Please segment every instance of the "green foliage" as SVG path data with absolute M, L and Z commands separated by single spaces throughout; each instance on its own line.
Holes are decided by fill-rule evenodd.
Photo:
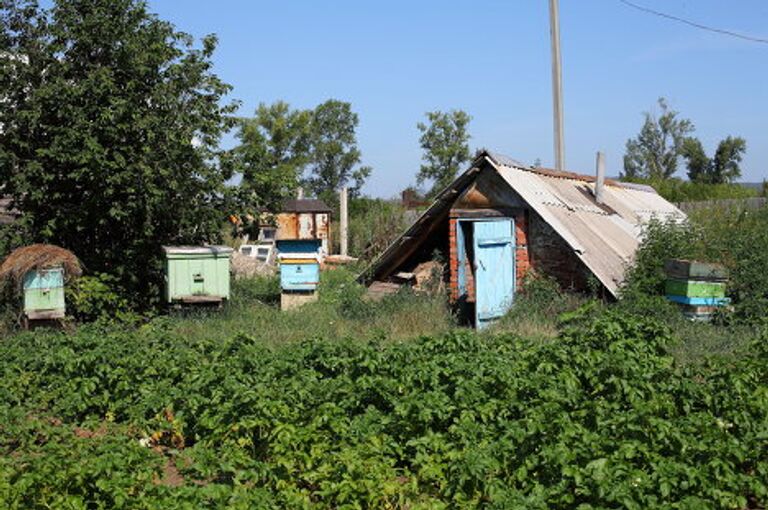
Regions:
M 365 288 L 355 281 L 362 267 L 342 267 L 322 271 L 319 289 L 319 301 L 289 312 L 279 310 L 280 293 L 279 278 L 275 276 L 263 276 L 233 281 L 231 300 L 222 311 L 188 311 L 173 317 L 167 324 L 174 335 L 190 341 L 205 340 L 225 341 L 231 337 L 242 333 L 254 335 L 268 346 L 282 346 L 310 338 L 336 339 L 350 337 L 362 342 L 384 337 L 394 342 L 429 334 L 441 334 L 455 327 L 455 322 L 446 305 L 444 296 L 433 296 L 406 292 L 382 303 L 360 303 Z
M 217 42 L 214 36 L 205 37 L 197 47 L 192 38 L 148 12 L 146 4 L 138 0 L 57 0 L 49 10 L 40 9 L 34 2 L 7 1 L 0 4 L 0 87 L 3 97 L 0 121 L 4 131 L 0 141 L 0 181 L 23 215 L 21 220 L 33 237 L 27 241 L 53 242 L 75 252 L 91 271 L 115 274 L 134 302 L 143 306 L 158 296 L 161 279 L 160 244 L 209 242 L 218 236 L 226 174 L 217 163 L 219 137 L 228 126 L 227 117 L 235 108 L 222 100 L 231 89 L 212 73 L 212 56 Z
M 671 221 L 665 222 L 654 219 L 644 228 L 643 241 L 635 254 L 634 263 L 626 272 L 626 282 L 622 290 L 623 296 L 634 295 L 650 295 L 655 296 L 663 294 L 666 277 L 664 270 L 665 261 L 672 258 L 695 259 L 702 254 L 696 249 L 700 245 L 701 233 L 694 224 Z
M 592 301 L 583 296 L 564 291 L 554 278 L 531 271 L 527 275 L 521 287 L 515 296 L 514 304 L 504 317 L 493 326 L 493 332 L 508 331 L 528 338 L 545 341 L 550 341 L 558 337 L 561 321 L 570 322 L 577 315 L 582 315 L 582 311 L 573 311 L 583 306 L 588 306 Z
M 402 204 L 396 200 L 374 199 L 361 197 L 349 201 L 349 223 L 348 230 L 350 255 L 369 261 L 381 254 L 389 245 L 393 241 L 410 226 L 410 221 Z
M 678 112 L 670 109 L 665 98 L 659 98 L 658 103 L 661 115 L 656 116 L 650 112 L 646 112 L 643 126 L 637 137 L 626 142 L 626 152 L 624 158 L 624 171 L 621 177 L 630 178 L 666 179 L 673 176 L 677 169 L 678 160 L 682 153 L 684 142 L 688 134 L 695 130 L 690 120 L 678 118 Z
M 718 200 L 751 198 L 758 195 L 757 191 L 748 187 L 737 184 L 724 183 L 716 184 L 686 181 L 677 178 L 652 180 L 644 179 L 626 179 L 630 181 L 651 185 L 659 194 L 667 200 L 675 203 L 682 202 L 688 202 Z
M 225 164 L 232 174 L 240 174 L 243 180 L 234 190 L 238 209 L 243 213 L 255 214 L 264 210 L 277 211 L 283 199 L 293 196 L 300 184 L 306 185 L 311 193 L 335 205 L 337 201 L 336 191 L 348 185 L 351 197 L 357 196 L 366 179 L 370 176 L 372 169 L 367 166 L 360 166 L 361 154 L 357 146 L 356 131 L 359 121 L 357 114 L 353 112 L 350 103 L 336 100 L 328 100 L 311 110 L 294 110 L 284 101 L 259 105 L 253 118 L 241 120 L 238 135 L 240 144 L 226 154 Z
M 262 210 L 278 211 L 282 200 L 294 195 L 305 167 L 309 159 L 311 124 L 311 112 L 304 110 L 292 110 L 288 104 L 281 100 L 270 105 L 259 104 L 254 117 L 242 120 L 237 135 L 240 144 L 227 154 L 227 164 L 232 166 L 232 172 L 241 174 L 242 179 L 236 190 L 240 212 L 254 214 Z
M 665 276 L 663 269 L 664 261 L 671 258 L 683 258 L 722 263 L 729 269 L 730 277 L 727 287 L 727 294 L 732 298 L 734 311 L 732 319 L 740 323 L 755 324 L 766 324 L 765 311 L 768 307 L 768 274 L 764 269 L 768 264 L 768 207 L 754 210 L 714 208 L 700 211 L 692 215 L 690 221 L 684 224 L 652 222 L 648 225 L 643 242 L 636 253 L 634 264 L 628 269 L 626 283 L 622 291 L 622 298 L 636 301 L 641 300 L 647 302 L 646 310 L 662 310 L 659 305 L 654 305 L 652 296 L 659 296 L 663 294 Z
M 417 178 L 417 183 L 421 184 L 428 180 L 434 181 L 427 197 L 432 197 L 441 191 L 453 181 L 460 170 L 462 165 L 470 159 L 470 154 L 468 142 L 470 136 L 466 130 L 471 119 L 470 115 L 461 110 L 452 110 L 448 112 L 435 111 L 426 113 L 428 124 L 420 122 L 416 125 L 421 133 L 420 140 L 421 147 L 424 152 L 422 158 L 425 162 L 420 168 Z
M 463 332 L 387 345 L 343 340 L 301 342 L 276 350 L 265 348 L 258 331 L 215 340 L 177 338 L 163 321 L 154 321 L 133 332 L 90 326 L 73 335 L 42 333 L 20 335 L 0 342 L 0 505 L 6 508 L 492 508 L 757 508 L 768 503 L 768 455 L 764 425 L 768 419 L 768 351 L 757 343 L 752 356 L 724 365 L 715 362 L 691 369 L 678 369 L 668 353 L 669 331 L 646 319 L 611 313 L 567 329 L 555 343 L 532 343 L 511 335 L 489 337 Z
M 116 278 L 108 274 L 101 273 L 91 276 L 81 276 L 66 286 L 66 299 L 68 306 L 68 312 L 79 321 L 112 320 L 125 320 L 131 318 L 129 302 L 124 298 Z
M 360 189 L 373 170 L 368 166 L 360 166 L 361 154 L 357 146 L 356 131 L 359 122 L 358 115 L 352 111 L 350 103 L 331 99 L 316 107 L 312 113 L 311 128 L 311 148 L 309 169 L 310 173 L 305 182 L 314 194 L 332 203 L 336 202 L 336 191 L 352 182 L 349 191 L 353 197 L 359 194 Z
M 713 184 L 724 184 L 731 183 L 737 178 L 741 176 L 741 170 L 738 164 L 743 160 L 743 155 L 746 150 L 746 141 L 742 138 L 729 136 L 720 142 L 713 158 L 707 157 L 700 141 L 695 138 L 686 138 L 683 143 L 681 154 L 686 160 L 688 168 L 688 176 L 691 182 Z

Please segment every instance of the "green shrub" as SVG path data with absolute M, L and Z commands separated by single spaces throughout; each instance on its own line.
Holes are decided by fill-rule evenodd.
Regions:
M 643 235 L 643 241 L 635 253 L 633 265 L 628 268 L 621 294 L 625 298 L 636 297 L 640 295 L 663 295 L 666 276 L 664 270 L 665 261 L 674 258 L 697 258 L 700 253 L 702 235 L 695 225 L 687 222 L 679 223 L 672 221 L 665 222 L 654 219 L 646 225 Z
M 768 208 L 753 210 L 716 208 L 691 214 L 689 222 L 681 224 L 652 221 L 646 228 L 643 241 L 636 253 L 633 265 L 628 269 L 625 284 L 621 292 L 622 300 L 636 302 L 647 310 L 652 311 L 655 305 L 649 301 L 647 307 L 641 303 L 649 296 L 658 296 L 664 293 L 664 262 L 671 258 L 687 258 L 724 264 L 730 273 L 727 289 L 728 295 L 732 298 L 734 311 L 732 319 L 740 323 L 765 324 L 768 320 L 764 311 L 768 308 L 768 262 Z
M 272 305 L 279 304 L 281 291 L 279 276 L 273 275 L 264 275 L 251 278 L 241 278 L 232 280 L 231 296 L 231 305 L 236 306 L 247 305 L 257 302 Z
M 366 199 L 361 199 L 350 200 L 349 217 L 349 247 L 350 255 L 361 258 L 365 261 L 370 261 L 383 252 L 396 237 L 404 232 L 410 222 L 405 210 L 398 200 Z
M 688 202 L 718 200 L 751 198 L 759 195 L 759 190 L 736 184 L 713 184 L 699 183 L 674 178 L 670 179 L 651 180 L 637 179 L 630 179 L 634 182 L 651 185 L 661 196 L 671 202 Z
M 66 296 L 69 314 L 78 320 L 87 322 L 98 320 L 126 320 L 133 317 L 131 313 L 128 301 L 123 297 L 124 294 L 118 285 L 118 279 L 106 273 L 100 273 L 90 276 L 82 276 L 70 282 L 66 287 Z

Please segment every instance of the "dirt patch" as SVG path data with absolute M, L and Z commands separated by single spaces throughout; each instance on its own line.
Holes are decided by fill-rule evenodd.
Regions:
M 75 436 L 82 439 L 91 439 L 104 437 L 108 432 L 107 427 L 103 424 L 96 429 L 92 430 L 79 427 L 75 427 L 74 432 Z
M 163 467 L 163 474 L 162 478 L 155 478 L 154 482 L 155 484 L 169 487 L 179 487 L 185 484 L 185 479 L 176 466 L 173 458 L 167 458 Z

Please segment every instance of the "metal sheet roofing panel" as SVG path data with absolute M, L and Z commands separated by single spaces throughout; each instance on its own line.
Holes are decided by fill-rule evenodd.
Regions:
M 571 176 L 576 174 L 541 173 L 535 170 L 503 164 L 495 166 L 502 177 L 572 248 L 584 263 L 612 294 L 616 295 L 623 280 L 625 269 L 631 261 L 640 242 L 643 225 L 653 217 L 682 219 L 686 216 L 674 206 L 652 191 L 624 187 L 618 184 L 606 185 L 604 189 L 604 202 L 599 206 L 594 200 L 594 182 Z

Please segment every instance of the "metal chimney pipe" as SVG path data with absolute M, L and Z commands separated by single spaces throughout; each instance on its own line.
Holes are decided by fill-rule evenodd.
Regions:
M 594 193 L 596 203 L 602 204 L 604 199 L 603 197 L 605 176 L 605 155 L 602 151 L 598 151 L 596 159 L 596 177 Z

